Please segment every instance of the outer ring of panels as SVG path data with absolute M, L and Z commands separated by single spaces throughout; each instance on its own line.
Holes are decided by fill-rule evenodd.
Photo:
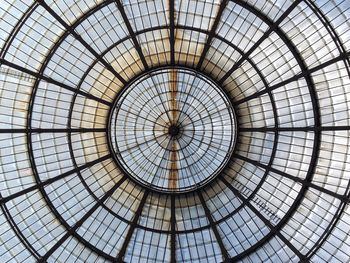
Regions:
M 215 259 L 219 261 L 236 261 L 244 259 L 254 260 L 254 252 L 264 249 L 270 241 L 278 239 L 294 256 L 290 256 L 289 260 L 296 261 L 318 260 L 314 256 L 321 251 L 328 238 L 334 235 L 334 230 L 339 231 L 337 224 L 344 221 L 343 217 L 348 208 L 349 196 L 349 180 L 343 182 L 344 191 L 340 192 L 330 190 L 322 185 L 315 183 L 314 178 L 319 159 L 324 158 L 320 154 L 322 150 L 323 137 L 331 136 L 327 133 L 350 132 L 349 123 L 345 125 L 323 125 L 323 115 L 318 94 L 316 73 L 341 61 L 349 78 L 349 51 L 341 40 L 332 24 L 315 3 L 307 0 L 294 2 L 275 20 L 271 19 L 261 10 L 249 3 L 238 1 L 220 1 L 218 13 L 210 29 L 200 29 L 193 26 L 176 25 L 172 21 L 166 26 L 134 32 L 128 28 L 130 34 L 123 40 L 132 40 L 144 66 L 143 75 L 166 66 L 192 68 L 213 79 L 230 95 L 230 87 L 227 83 L 231 74 L 245 61 L 256 71 L 265 89 L 239 99 L 230 97 L 235 108 L 238 129 L 237 142 L 231 160 L 221 174 L 205 187 L 194 194 L 202 206 L 204 215 L 207 221 L 207 225 L 201 225 L 194 230 L 176 230 L 175 203 L 183 196 L 169 195 L 171 212 L 170 221 L 171 226 L 169 231 L 163 231 L 170 236 L 170 261 L 174 262 L 180 257 L 176 253 L 179 244 L 176 240 L 178 235 L 211 228 L 220 255 Z M 3 129 L 1 133 L 15 134 L 22 133 L 26 135 L 29 158 L 36 184 L 32 189 L 39 189 L 49 208 L 66 230 L 66 234 L 44 254 L 40 253 L 27 239 L 11 214 L 7 202 L 18 197 L 16 193 L 1 196 L 1 208 L 3 215 L 20 241 L 37 261 L 45 261 L 72 236 L 100 257 L 117 262 L 124 260 L 128 245 L 135 229 L 146 229 L 152 233 L 152 229 L 142 226 L 139 220 L 148 197 L 158 194 L 146 189 L 141 191 L 143 195 L 132 219 L 126 220 L 130 227 L 118 254 L 114 257 L 98 248 L 76 232 L 87 219 L 83 217 L 73 225 L 66 221 L 53 203 L 45 188 L 47 183 L 41 177 L 33 148 L 33 134 L 56 132 L 49 128 L 44 132 L 32 127 L 35 102 L 39 85 L 44 81 L 53 82 L 43 74 L 52 57 L 65 39 L 87 18 L 114 1 L 103 2 L 84 14 L 72 25 L 63 25 L 66 31 L 50 50 L 39 72 L 32 71 L 6 60 L 7 52 L 21 27 L 39 6 L 44 7 L 54 18 L 60 17 L 42 1 L 34 3 L 21 18 L 6 42 L 0 54 L 0 65 L 11 68 L 28 76 L 34 77 L 34 84 L 28 105 L 27 126 L 23 130 Z M 249 209 L 265 226 L 263 237 L 236 255 L 231 256 L 224 237 L 218 228 L 225 218 L 216 220 L 208 203 L 212 197 L 206 191 L 216 184 L 221 184 L 228 188 L 242 203 L 224 218 L 240 214 L 240 209 Z M 311 10 L 328 30 L 332 40 L 336 45 L 338 55 L 313 67 L 309 67 L 302 54 L 280 25 L 299 5 Z M 302 250 L 294 239 L 287 234 L 286 226 L 298 210 L 313 191 L 318 191 L 320 195 L 335 199 L 332 206 L 335 211 L 332 218 L 321 234 L 317 233 L 318 238 L 308 250 Z M 243 51 L 226 39 L 216 33 L 220 19 L 227 6 L 234 3 L 263 21 L 269 27 L 266 36 L 257 41 L 250 51 Z M 276 35 L 288 49 L 301 71 L 275 84 L 266 79 L 252 56 L 256 48 L 271 34 Z M 275 90 L 296 80 L 304 81 L 312 107 L 310 111 L 312 125 L 300 127 L 286 127 L 280 124 Z M 285 133 L 310 133 L 311 140 L 310 154 L 303 157 L 310 159 L 304 177 L 299 177 L 276 168 L 275 161 L 282 152 L 279 148 L 280 138 L 285 139 Z M 275 213 L 254 198 L 271 173 L 287 178 L 299 184 L 299 188 L 287 210 L 279 217 L 278 213 L 269 218 L 263 214 Z M 97 197 L 92 189 L 85 184 L 81 171 L 86 168 L 105 161 L 112 157 L 111 153 L 82 165 L 78 165 L 75 156 L 73 142 L 73 133 L 81 133 L 88 132 L 82 128 L 72 128 L 73 110 L 77 97 L 81 95 L 96 101 L 96 96 L 83 93 L 80 88 L 82 81 L 74 92 L 69 111 L 68 139 L 69 143 L 69 152 L 74 168 L 70 173 L 76 173 L 85 188 L 97 202 L 96 208 L 103 207 L 112 214 L 114 212 L 103 203 L 113 194 L 110 190 L 101 198 Z M 137 42 L 139 35 L 161 29 L 170 30 L 171 60 L 165 65 L 149 66 Z M 176 29 L 186 30 L 206 35 L 207 37 L 201 57 L 196 65 L 184 64 L 175 60 L 174 33 Z M 221 41 L 242 55 L 240 60 L 224 76 L 216 77 L 204 67 L 204 59 L 214 41 Z M 244 125 L 246 120 L 240 106 L 265 95 L 269 100 L 274 121 L 273 125 L 266 127 L 249 127 Z M 245 133 L 260 134 L 273 134 L 272 145 L 268 161 L 262 162 L 247 155 L 243 155 Z M 254 190 L 247 194 L 228 176 L 232 168 L 239 162 L 247 163 L 264 171 Z M 175 3 L 170 1 L 169 16 L 175 18 Z M 102 55 L 97 53 L 99 62 L 113 47 L 109 47 Z M 119 187 L 127 180 L 124 175 L 114 186 Z M 97 131 L 107 136 L 108 128 Z M 93 66 L 90 65 L 82 79 L 86 77 Z M 135 79 L 131 79 L 122 84 L 127 86 Z M 98 102 L 107 103 L 103 98 L 97 98 Z M 118 8 L 121 9 L 121 2 L 116 1 Z M 23 189 L 23 194 L 27 194 L 31 191 Z M 154 230 L 155 233 L 163 230 Z M 91 215 L 86 213 L 86 217 Z

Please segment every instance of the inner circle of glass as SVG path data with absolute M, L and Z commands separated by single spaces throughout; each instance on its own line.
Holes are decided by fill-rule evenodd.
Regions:
M 144 186 L 162 192 L 187 192 L 201 187 L 215 177 L 225 167 L 233 151 L 236 131 L 236 127 L 233 107 L 223 91 L 207 77 L 187 69 L 170 68 L 159 70 L 142 76 L 126 88 L 116 101 L 112 112 L 109 131 L 115 158 L 124 171 L 133 179 Z

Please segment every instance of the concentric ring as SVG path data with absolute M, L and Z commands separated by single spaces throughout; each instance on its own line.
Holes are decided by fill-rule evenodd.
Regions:
M 206 77 L 191 70 L 171 68 L 172 69 L 160 69 L 139 77 L 126 88 L 116 101 L 113 110 L 109 129 L 115 157 L 118 163 L 131 177 L 144 186 L 160 192 L 180 193 L 199 189 L 218 175 L 227 164 L 232 154 L 235 143 L 236 127 L 234 112 L 230 101 L 221 89 L 212 81 Z
M 77 261 L 146 262 L 345 262 L 350 261 L 348 245 L 350 237 L 350 161 L 350 81 L 350 15 L 348 1 L 251 1 L 235 0 L 123 1 L 115 0 L 95 1 L 3 0 L 0 6 L 0 230 L 0 262 L 73 262 Z

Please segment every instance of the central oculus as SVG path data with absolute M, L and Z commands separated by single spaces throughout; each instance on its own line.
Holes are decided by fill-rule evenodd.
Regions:
M 235 115 L 230 101 L 222 89 L 206 76 L 188 69 L 175 68 L 161 69 L 140 76 L 124 89 L 114 103 L 109 120 L 109 137 L 113 150 L 114 158 L 120 168 L 136 183 L 158 192 L 172 193 L 187 192 L 195 190 L 203 186 L 213 179 L 223 170 L 230 158 L 234 148 L 236 131 Z
M 172 126 L 171 124 L 168 130 L 169 135 L 173 137 L 177 136 L 178 134 L 179 136 L 180 130 L 179 126 L 175 125 L 172 124 Z

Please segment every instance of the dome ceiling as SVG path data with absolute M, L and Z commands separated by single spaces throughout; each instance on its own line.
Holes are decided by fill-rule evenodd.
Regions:
M 54 1 L 4 0 L 0 7 L 0 262 L 336 262 L 350 262 L 350 57 L 350 1 L 295 0 L 262 1 L 254 0 L 158 0 Z

